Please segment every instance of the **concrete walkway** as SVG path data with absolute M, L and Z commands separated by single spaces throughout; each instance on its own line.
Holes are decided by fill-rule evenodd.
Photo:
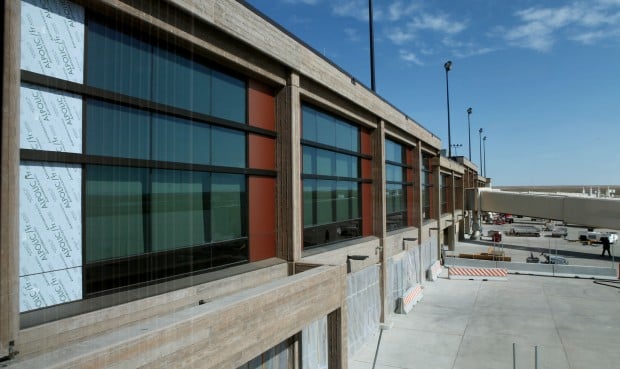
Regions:
M 517 275 L 509 275 L 507 281 L 449 280 L 445 269 L 438 281 L 426 283 L 423 298 L 408 315 L 392 315 L 392 327 L 383 331 L 375 368 L 380 369 L 408 368 L 459 369 L 513 369 L 513 343 L 516 343 L 516 368 L 534 368 L 534 346 L 538 346 L 539 360 L 538 368 L 567 369 L 620 368 L 620 288 L 620 284 L 601 285 L 590 280 Z M 378 331 L 348 362 L 351 369 L 372 369 L 379 336 Z

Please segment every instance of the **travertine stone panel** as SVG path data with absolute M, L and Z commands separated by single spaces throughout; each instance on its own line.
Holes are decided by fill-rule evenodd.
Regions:
M 301 110 L 299 90 L 299 78 L 297 74 L 291 73 L 288 83 L 276 96 L 276 125 L 278 133 L 276 144 L 277 160 L 276 164 L 278 172 L 276 201 L 278 205 L 277 210 L 277 247 L 278 257 L 291 261 L 297 261 L 301 256 L 303 227 L 302 222 L 301 161 Z
M 241 274 L 231 277 L 163 294 L 102 309 L 22 330 L 19 339 L 16 343 L 22 357 L 26 357 L 73 344 L 82 340 L 86 341 L 94 336 L 120 329 L 136 323 L 159 316 L 163 316 L 188 307 L 197 305 L 200 300 L 207 302 L 212 301 L 248 288 L 252 288 L 284 278 L 288 275 L 288 268 L 286 263 L 281 263 L 251 272 Z
M 342 267 L 323 266 L 309 271 L 196 306 L 158 317 L 120 329 L 111 331 L 107 334 L 27 360 L 16 360 L 8 368 L 29 368 L 40 367 L 65 369 L 102 367 L 125 368 L 147 367 L 152 368 L 236 368 L 272 347 L 276 343 L 295 335 L 307 324 L 342 308 L 344 301 L 346 268 Z M 343 330 L 342 324 L 332 324 L 336 330 Z M 346 351 L 346 342 L 342 342 L 339 346 Z

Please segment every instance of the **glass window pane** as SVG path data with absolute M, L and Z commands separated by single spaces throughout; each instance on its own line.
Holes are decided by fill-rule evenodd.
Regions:
M 238 167 L 242 168 L 246 166 L 246 136 L 244 132 L 234 130 L 225 128 L 216 127 L 212 127 L 211 131 L 212 137 L 211 145 L 212 151 L 211 155 L 212 159 L 212 165 L 234 167 Z
M 153 100 L 160 103 L 204 114 L 211 114 L 211 70 L 199 63 L 162 48 L 154 47 L 153 64 Z
M 305 106 L 302 109 L 302 139 L 317 142 L 316 129 L 316 111 Z
M 395 142 L 390 140 L 386 140 L 386 148 L 385 146 L 386 154 L 386 160 L 405 164 L 405 162 L 403 159 L 403 146 Z
M 351 182 L 340 181 L 337 183 L 336 194 L 336 221 L 342 221 L 351 219 L 351 207 L 352 203 L 351 192 Z
M 156 252 L 190 246 L 205 244 L 208 239 L 206 224 L 210 221 L 207 206 L 207 200 L 209 196 L 209 173 L 169 170 L 153 170 L 151 207 L 152 251 Z
M 85 256 L 86 262 L 91 262 L 113 258 L 124 257 L 145 253 L 144 226 L 144 207 L 143 200 L 147 192 L 147 170 L 134 168 L 102 166 L 86 166 L 86 175 L 85 211 L 86 215 L 85 240 Z
M 316 172 L 315 164 L 316 160 L 316 151 L 314 148 L 305 146 L 303 148 L 303 173 L 306 174 L 315 174 Z
M 245 236 L 245 215 L 246 211 L 245 207 L 246 201 L 245 176 L 233 174 L 225 174 L 213 173 L 211 176 L 211 226 L 212 242 L 234 239 Z
M 317 142 L 327 145 L 332 146 L 336 146 L 336 142 L 335 137 L 336 134 L 335 129 L 335 122 L 333 118 L 325 113 L 318 112 L 316 113 L 317 129 Z
M 154 160 L 201 164 L 210 165 L 210 126 L 205 124 L 193 122 L 178 118 L 161 115 L 154 115 L 153 120 L 153 152 L 152 156 Z
M 144 99 L 151 99 L 151 46 L 140 40 L 102 25 L 95 21 L 90 21 L 87 28 L 88 32 L 87 39 L 87 84 L 96 87 Z
M 318 175 L 326 175 L 330 176 L 334 175 L 333 165 L 334 165 L 336 153 L 329 151 L 318 149 L 315 151 L 317 152 L 316 163 L 317 171 L 316 171 Z
M 87 154 L 142 159 L 150 159 L 150 113 L 119 105 L 114 105 L 99 100 L 89 99 L 87 109 L 87 117 L 86 150 Z
M 315 192 L 316 184 L 316 180 L 312 180 L 304 179 L 303 182 L 303 206 L 304 222 L 304 226 L 310 226 L 315 224 L 314 217 L 314 204 L 313 197 Z
M 387 181 L 398 182 L 403 182 L 403 167 L 386 164 L 386 179 Z
M 212 70 L 212 88 L 211 95 L 212 99 L 211 110 L 211 115 L 221 118 L 241 123 L 246 123 L 246 91 L 245 82 L 239 79 L 232 77 L 220 72 Z
M 352 177 L 352 160 L 351 156 L 343 154 L 337 153 L 335 154 L 336 164 L 336 171 L 335 175 L 342 177 Z
M 359 192 L 360 184 L 356 182 L 352 182 L 350 183 L 351 189 L 351 215 L 352 219 L 356 219 L 361 217 L 359 209 L 359 198 L 360 200 Z
M 354 151 L 353 136 L 351 133 L 353 127 L 351 125 L 341 121 L 335 121 L 336 141 L 336 146 L 342 149 Z
M 330 223 L 334 221 L 333 210 L 333 192 L 335 188 L 335 181 L 323 181 L 317 181 L 316 200 L 317 216 L 317 224 L 323 224 Z

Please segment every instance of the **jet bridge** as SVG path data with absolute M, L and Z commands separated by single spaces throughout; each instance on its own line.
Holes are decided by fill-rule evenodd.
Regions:
M 478 210 L 513 214 L 553 220 L 561 220 L 568 224 L 575 224 L 593 228 L 604 228 L 616 230 L 620 230 L 620 199 L 612 198 L 596 198 L 565 194 L 551 194 L 501 191 L 488 188 L 480 188 L 475 192 L 471 192 L 467 202 L 470 210 Z

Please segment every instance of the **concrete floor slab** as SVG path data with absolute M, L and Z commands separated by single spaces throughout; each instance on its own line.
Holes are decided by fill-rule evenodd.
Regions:
M 384 330 L 375 369 L 411 368 L 488 369 L 512 369 L 512 344 L 517 343 L 517 368 L 534 368 L 534 346 L 539 346 L 539 368 L 569 369 L 611 368 L 620 363 L 620 350 L 616 350 L 620 341 L 620 289 L 596 284 L 592 280 L 519 275 L 510 275 L 508 281 L 485 281 L 449 280 L 445 271 L 437 281 L 425 283 L 424 298 L 408 315 L 392 315 L 393 328 Z M 378 332 L 350 361 L 350 368 L 365 369 L 372 367 L 378 336 Z

